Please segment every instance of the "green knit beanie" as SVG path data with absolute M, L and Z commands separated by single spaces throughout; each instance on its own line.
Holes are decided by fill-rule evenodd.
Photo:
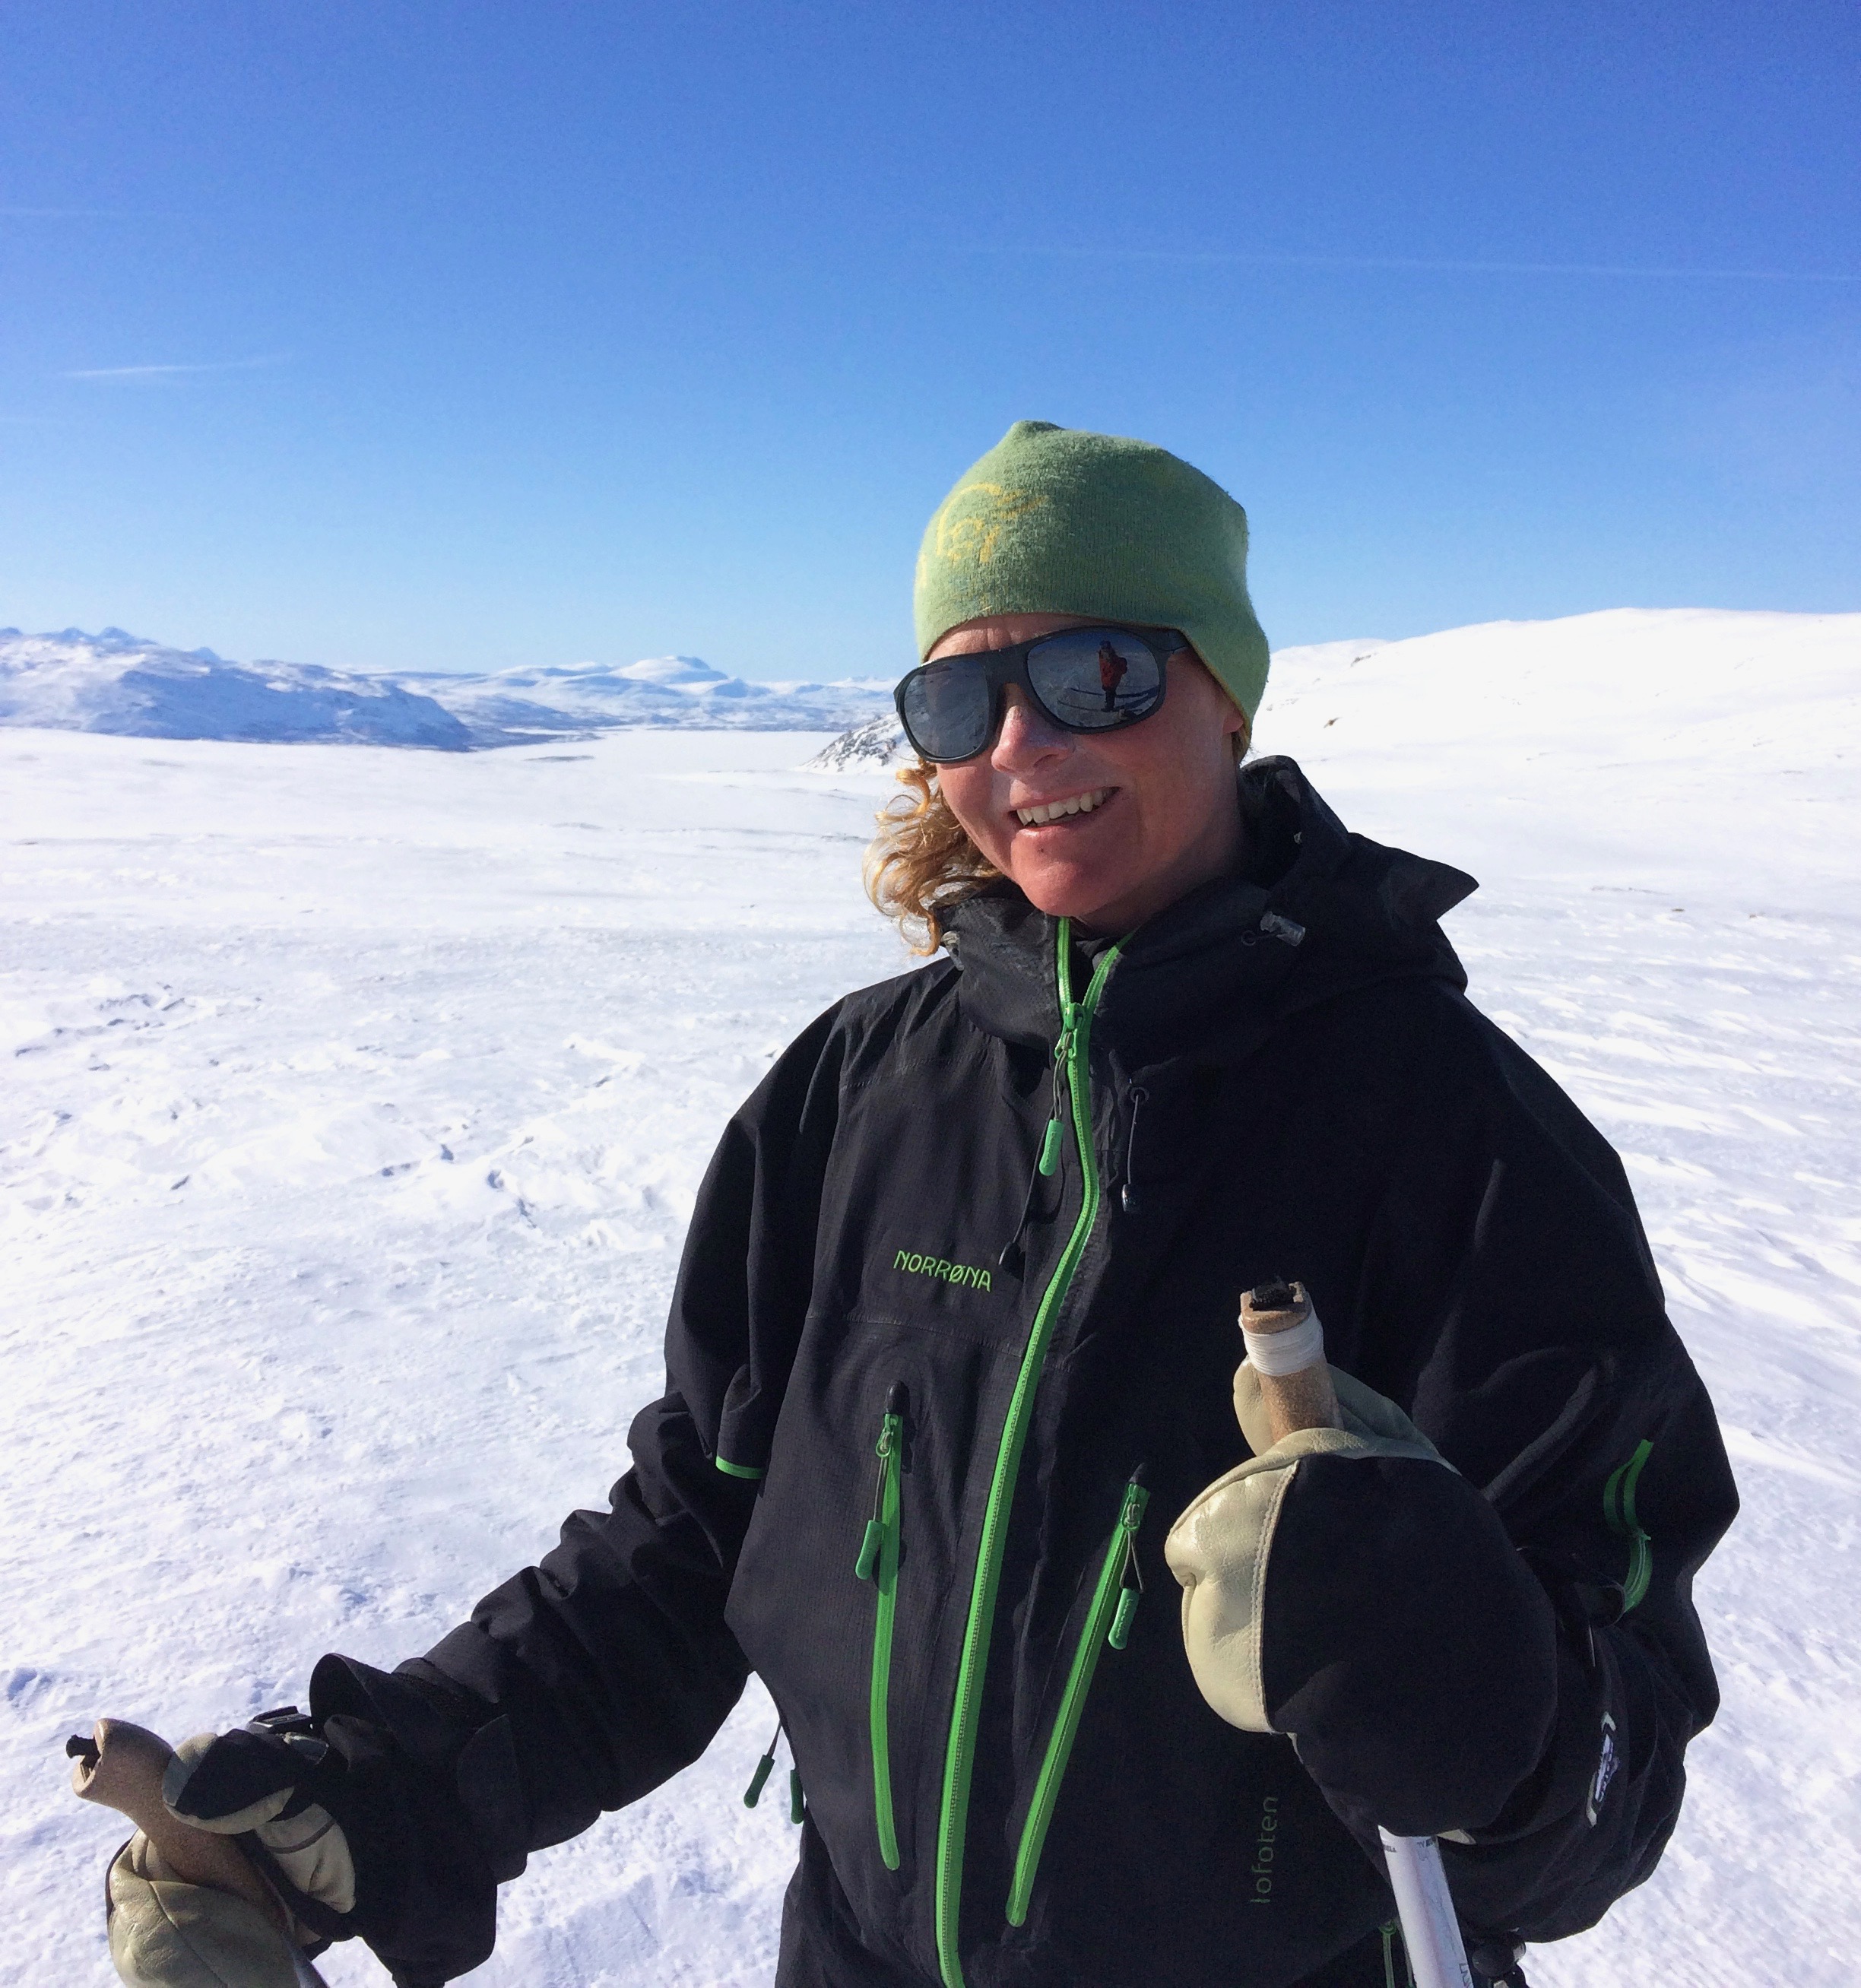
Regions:
M 1139 441 L 1024 420 L 969 469 L 934 514 L 922 539 L 915 581 L 915 630 L 921 660 L 950 627 L 984 616 L 1037 613 L 1071 614 L 1180 630 L 1251 722 L 1266 684 L 1270 652 L 1246 588 L 1247 527 L 1244 509 L 1209 478 L 1161 448 Z

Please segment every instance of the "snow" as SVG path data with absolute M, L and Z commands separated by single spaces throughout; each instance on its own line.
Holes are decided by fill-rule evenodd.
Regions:
M 834 682 L 752 681 L 728 676 L 698 658 L 677 655 L 645 659 L 624 666 L 519 667 L 489 674 L 340 672 L 297 663 L 229 663 L 205 648 L 182 652 L 111 627 L 94 636 L 74 628 L 41 636 L 0 629 L 0 728 L 59 729 L 147 737 L 361 743 L 455 750 L 534 744 L 552 737 L 580 738 L 619 728 L 828 731 L 861 722 L 890 705 L 890 680 L 865 678 Z
M 0 726 L 45 727 L 154 738 L 215 738 L 272 742 L 314 739 L 461 750 L 472 742 L 468 728 L 435 700 L 381 678 L 286 663 L 228 664 L 207 648 L 184 653 L 109 627 L 95 637 L 73 628 L 56 635 L 22 636 L 17 630 L 0 631 Z
M 649 658 L 613 670 L 593 664 L 544 670 L 517 668 L 478 676 L 404 676 L 398 681 L 429 694 L 479 730 L 479 743 L 520 742 L 528 733 L 553 730 L 593 731 L 644 725 L 662 728 L 831 730 L 860 722 L 890 704 L 891 680 L 863 678 L 834 682 L 753 681 L 727 675 L 695 657 Z
M 888 712 L 840 735 L 807 762 L 808 770 L 833 773 L 895 768 L 915 760 L 895 712 Z
M 181 1736 L 297 1697 L 326 1648 L 385 1665 L 425 1646 L 618 1472 L 628 1419 L 658 1386 L 658 1337 L 685 1219 L 723 1118 L 789 1036 L 834 996 L 908 963 L 859 894 L 858 853 L 891 778 L 879 765 L 804 771 L 827 727 L 807 732 L 614 729 L 563 748 L 458 753 L 0 732 L 0 1033 L 12 1077 L 0 1106 L 0 1234 L 8 1266 L 0 1572 L 9 1605 L 0 1676 L 0 1858 L 11 1936 L 0 1977 L 104 1988 L 99 1870 L 120 1833 L 66 1792 L 62 1738 L 108 1711 Z M 1550 1067 L 1625 1154 L 1678 1324 L 1716 1395 L 1746 1504 L 1698 1584 L 1726 1694 L 1721 1719 L 1691 1750 L 1689 1804 L 1660 1871 L 1592 1933 L 1527 1957 L 1534 1988 L 1846 1983 L 1861 1944 L 1861 1226 L 1856 847 L 1861 846 L 1861 617 L 1622 613 L 1281 654 L 1258 741 L 1299 757 L 1351 825 L 1471 869 L 1484 888 L 1449 921 L 1481 1003 Z M 702 1762 L 645 1802 L 544 1855 L 507 1892 L 486 1988 L 766 1983 L 793 1840 L 780 1800 L 744 1810 L 739 1794 L 775 1721 L 755 1688 Z M 384 1980 L 354 1946 L 322 1963 L 335 1985 Z
M 617 674 L 628 679 L 678 686 L 717 683 L 724 680 L 724 674 L 698 658 L 674 654 L 660 658 L 644 659 L 621 669 Z

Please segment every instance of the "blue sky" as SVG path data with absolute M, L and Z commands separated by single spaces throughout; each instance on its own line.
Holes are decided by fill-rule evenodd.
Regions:
M 787 5 L 10 4 L 0 25 L 0 624 L 126 627 L 184 645 L 361 668 L 483 668 L 688 651 L 749 675 L 889 672 L 909 661 L 909 573 L 923 519 L 959 472 L 1020 416 L 1139 434 L 1176 449 L 1234 491 L 1253 518 L 1255 599 L 1275 644 L 1628 605 L 1861 608 L 1861 14 L 1851 4 L 1692 4 Z

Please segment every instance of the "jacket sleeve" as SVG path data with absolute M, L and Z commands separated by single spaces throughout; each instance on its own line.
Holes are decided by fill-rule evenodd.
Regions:
M 451 1782 L 454 1833 L 464 1832 L 474 1851 L 452 1866 L 504 1880 L 521 1871 L 526 1854 L 586 1829 L 601 1812 L 637 1800 L 699 1756 L 741 1694 L 749 1667 L 723 1617 L 735 1562 L 753 1508 L 760 1470 L 810 1297 L 821 1185 L 837 1105 L 837 1010 L 829 1010 L 790 1048 L 728 1127 L 705 1176 L 689 1232 L 668 1327 L 665 1392 L 635 1417 L 628 1436 L 633 1464 L 612 1489 L 608 1510 L 571 1513 L 553 1550 L 487 1594 L 464 1624 L 390 1678 L 339 1658 L 325 1658 L 313 1682 L 313 1710 L 323 1718 L 345 1713 L 386 1728 L 405 1784 L 349 1823 L 368 1841 L 380 1905 L 374 1917 L 403 1953 L 420 1951 L 425 1920 L 439 1949 L 446 1915 L 484 1919 L 489 1898 L 466 1900 L 416 1882 L 422 1849 L 408 1834 L 424 1809 L 403 1796 Z M 444 1965 L 409 1976 L 440 1979 L 462 1969 L 448 1949 Z M 369 1924 L 362 1936 L 389 1957 Z
M 1737 1499 L 1710 1402 L 1664 1310 L 1658 1279 L 1619 1158 L 1549 1077 L 1497 1030 L 1462 1005 L 1477 1046 L 1472 1067 L 1438 1075 L 1376 1221 L 1358 1288 L 1337 1310 L 1357 1324 L 1359 1378 L 1401 1403 L 1461 1476 L 1454 1495 L 1486 1506 L 1498 1520 L 1407 1527 L 1467 1645 L 1490 1652 L 1474 1679 L 1436 1667 L 1435 1703 L 1416 1727 L 1443 1759 L 1414 1763 L 1418 1782 L 1469 1780 L 1454 1748 L 1485 1746 L 1500 1717 L 1530 1733 L 1528 1766 L 1445 1846 L 1450 1880 L 1463 1919 L 1476 1931 L 1541 1942 L 1592 1925 L 1619 1895 L 1649 1877 L 1676 1822 L 1684 1784 L 1683 1749 L 1717 1711 L 1717 1689 L 1690 1591 L 1695 1572 L 1735 1515 Z M 1501 1530 L 1536 1592 L 1512 1602 L 1492 1550 Z M 1376 1817 L 1327 1787 L 1338 1811 L 1371 1848 Z M 1417 1466 L 1412 1479 L 1440 1500 L 1448 1491 Z M 1456 1594 L 1453 1557 L 1463 1550 L 1469 1577 Z M 1386 1670 L 1403 1668 L 1403 1650 L 1389 1648 Z M 1474 1621 L 1490 1607 L 1507 1619 Z

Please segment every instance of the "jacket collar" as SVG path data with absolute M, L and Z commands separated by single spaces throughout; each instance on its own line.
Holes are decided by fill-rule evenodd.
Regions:
M 1128 1069 L 1143 1068 L 1203 1046 L 1233 1023 L 1271 1021 L 1348 990 L 1385 980 L 1426 976 L 1463 989 L 1466 975 L 1436 921 L 1477 887 L 1470 876 L 1348 832 L 1289 758 L 1251 762 L 1237 776 L 1247 849 L 1241 870 L 1202 885 L 1131 934 L 1104 989 L 1094 1035 Z M 1054 965 L 1057 923 L 1004 881 L 968 899 L 951 915 L 946 947 L 961 970 L 964 1014 L 980 1028 L 1009 1041 L 1050 1047 L 1061 1026 Z M 1075 989 L 1083 989 L 1083 972 L 1075 961 Z

